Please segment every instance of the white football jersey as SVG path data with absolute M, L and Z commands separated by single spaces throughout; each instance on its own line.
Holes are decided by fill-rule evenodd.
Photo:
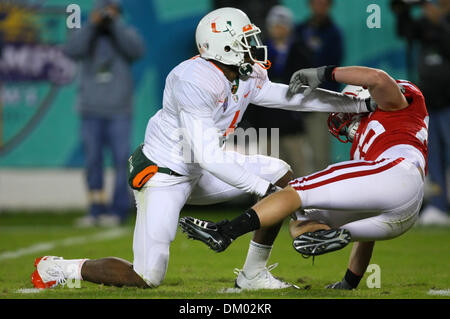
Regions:
M 198 163 L 187 163 L 178 157 L 182 142 L 182 130 L 179 115 L 182 108 L 187 112 L 194 114 L 200 118 L 204 116 L 211 116 L 220 136 L 228 136 L 241 120 L 247 107 L 256 91 L 261 89 L 263 83 L 267 80 L 267 71 L 258 66 L 248 80 L 244 81 L 240 80 L 235 94 L 232 93 L 232 88 L 235 83 L 230 83 L 221 70 L 211 62 L 199 57 L 195 57 L 183 62 L 173 69 L 167 77 L 163 100 L 163 108 L 156 113 L 149 121 L 146 132 L 144 152 L 148 157 L 161 166 L 168 167 L 180 174 L 184 175 L 195 174 L 199 169 Z
M 247 172 L 236 163 L 226 162 L 232 157 L 220 149 L 219 141 L 231 133 L 241 120 L 249 103 L 271 108 L 279 108 L 288 110 L 334 112 L 338 110 L 359 113 L 368 111 L 364 100 L 325 90 L 317 89 L 306 97 L 300 93 L 289 99 L 286 98 L 288 85 L 269 82 L 267 71 L 257 64 L 253 68 L 253 72 L 247 80 L 240 80 L 236 88 L 236 82 L 231 83 L 214 63 L 198 56 L 181 63 L 170 72 L 166 80 L 163 99 L 163 107 L 148 122 L 145 137 L 144 154 L 161 167 L 167 167 L 183 176 L 195 176 L 201 174 L 202 169 L 206 169 L 221 180 L 241 189 L 263 195 L 269 184 L 257 176 Z

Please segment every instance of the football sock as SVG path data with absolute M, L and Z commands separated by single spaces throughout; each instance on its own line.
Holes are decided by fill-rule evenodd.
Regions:
M 344 279 L 352 288 L 357 288 L 357 287 L 363 276 L 364 275 L 359 275 L 355 274 L 349 269 L 347 269 Z
M 68 279 L 83 280 L 81 274 L 81 270 L 82 266 L 87 259 L 78 259 L 66 260 L 62 259 L 64 260 L 55 260 L 55 263 L 61 267 L 65 277 Z
M 250 244 L 248 252 L 245 263 L 243 267 L 243 271 L 246 277 L 250 279 L 255 277 L 258 273 L 265 269 L 268 260 L 272 249 L 272 246 L 257 243 L 252 240 Z
M 223 233 L 233 239 L 233 240 L 242 235 L 260 228 L 260 223 L 259 218 L 255 211 L 251 207 L 243 214 L 230 221 L 220 225 L 220 228 Z

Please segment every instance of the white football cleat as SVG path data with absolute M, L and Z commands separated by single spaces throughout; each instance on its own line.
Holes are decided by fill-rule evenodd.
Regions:
M 50 256 L 43 256 L 35 260 L 35 265 L 36 269 L 31 276 L 31 280 L 35 288 L 43 289 L 56 287 L 57 285 L 64 284 L 66 281 L 62 268 L 53 261 L 58 260 L 62 260 L 62 257 Z
M 87 228 L 96 227 L 97 223 L 97 218 L 94 217 L 90 215 L 88 215 L 83 217 L 82 217 L 75 220 L 75 226 L 78 228 Z
M 235 287 L 238 288 L 247 290 L 272 289 L 299 288 L 298 286 L 285 282 L 273 276 L 270 271 L 279 265 L 276 263 L 272 265 L 265 268 L 255 276 L 251 279 L 247 278 L 243 270 L 235 268 L 234 273 L 238 275 L 235 281 Z
M 102 227 L 109 228 L 119 227 L 121 223 L 120 218 L 116 215 L 111 215 L 103 214 L 99 216 L 97 220 L 98 226 Z
M 419 225 L 426 226 L 446 226 L 450 225 L 450 219 L 447 213 L 443 211 L 436 207 L 429 205 L 422 212 L 419 218 L 418 223 Z

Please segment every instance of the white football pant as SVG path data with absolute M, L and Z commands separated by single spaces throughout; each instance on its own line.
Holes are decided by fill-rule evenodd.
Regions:
M 417 219 L 424 193 L 424 181 L 418 168 L 406 160 L 401 158 L 376 161 L 352 160 L 328 166 L 325 170 L 291 181 L 290 185 L 296 189 L 302 201 L 302 209 L 293 214 L 293 218 L 303 221 L 310 220 L 318 221 L 326 224 L 333 228 L 343 228 L 350 231 L 353 241 L 369 241 L 390 239 L 399 236 L 412 227 Z
M 246 193 L 218 179 L 205 170 L 201 176 L 191 177 L 183 176 L 179 177 L 158 173 L 150 179 L 142 190 L 134 192 L 137 208 L 137 216 L 134 234 L 133 245 L 134 260 L 133 265 L 134 271 L 138 274 L 152 287 L 159 287 L 165 276 L 169 259 L 169 244 L 174 240 L 178 224 L 179 214 L 185 203 L 196 205 L 207 205 L 227 201 Z M 234 154 L 237 160 L 243 167 L 271 183 L 275 183 L 290 170 L 290 166 L 280 159 L 259 155 L 246 156 L 235 152 L 229 152 Z

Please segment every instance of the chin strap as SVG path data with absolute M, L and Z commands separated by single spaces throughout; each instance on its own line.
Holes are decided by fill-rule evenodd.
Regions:
M 268 59 L 266 63 L 258 63 L 262 68 L 267 70 L 270 69 L 271 65 L 271 61 L 269 60 Z
M 252 73 L 253 69 L 252 65 L 249 63 L 244 63 L 240 65 L 238 71 L 239 69 L 239 75 L 242 76 L 246 77 L 250 75 Z
M 238 70 L 240 75 L 245 77 L 250 75 L 251 74 L 253 70 L 253 66 L 249 63 L 244 63 L 240 65 Z M 258 63 L 262 68 L 266 70 L 270 68 L 271 67 L 271 63 L 268 59 L 266 63 Z

